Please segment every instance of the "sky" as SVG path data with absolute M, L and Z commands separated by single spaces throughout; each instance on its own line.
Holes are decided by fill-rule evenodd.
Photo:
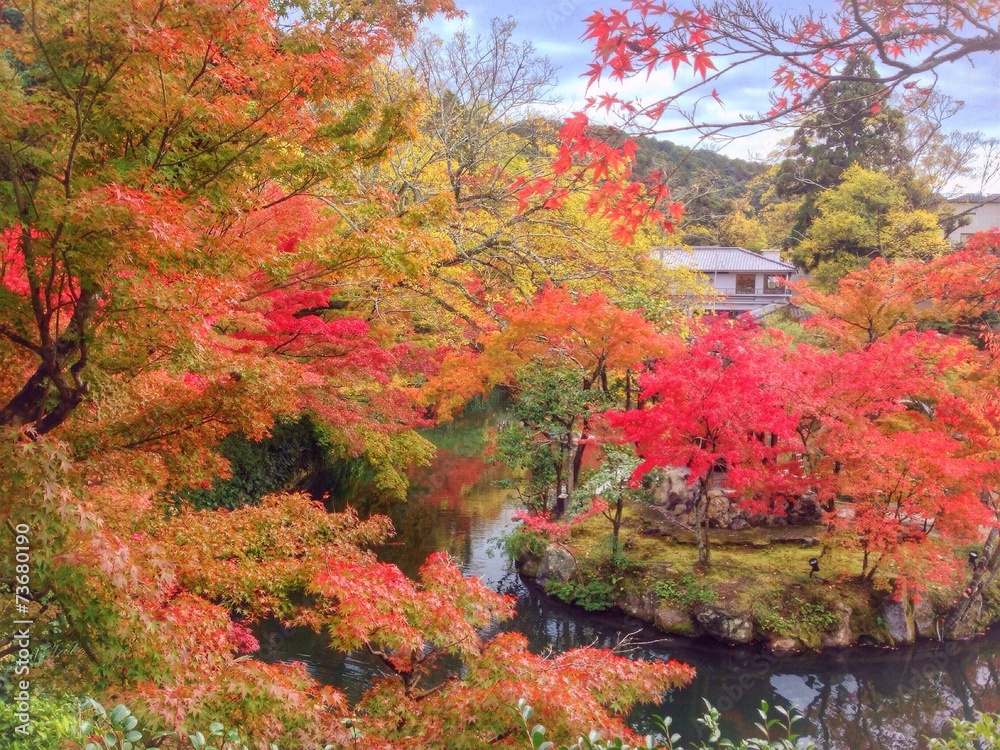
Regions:
M 585 79 L 580 76 L 591 59 L 591 44 L 581 39 L 584 29 L 583 19 L 597 8 L 607 9 L 611 0 L 508 0 L 502 3 L 489 0 L 455 0 L 467 17 L 458 21 L 434 21 L 431 28 L 434 33 L 443 37 L 462 27 L 473 33 L 482 33 L 488 30 L 490 18 L 512 16 L 518 23 L 516 35 L 519 41 L 530 41 L 541 55 L 549 58 L 558 68 L 558 83 L 553 93 L 559 102 L 549 114 L 561 116 L 581 107 L 585 96 Z M 938 68 L 938 90 L 966 104 L 946 125 L 945 131 L 984 132 L 987 136 L 1000 138 L 1000 54 L 982 55 Z M 767 108 L 772 64 L 755 69 L 746 67 L 719 86 L 723 106 L 709 99 L 703 106 L 706 114 L 734 119 L 741 113 L 751 114 Z M 736 158 L 765 159 L 778 148 L 781 139 L 791 131 L 766 130 L 712 146 L 728 156 Z M 667 71 L 657 71 L 650 80 L 630 84 L 628 93 L 646 96 L 669 90 L 674 83 Z M 694 146 L 696 135 L 675 133 L 665 137 L 677 143 Z M 802 11 L 802 6 L 783 0 L 773 0 L 772 7 Z M 970 184 L 950 186 L 956 192 L 980 187 Z M 991 192 L 1000 192 L 1000 180 L 986 187 Z M 819 0 L 818 6 L 832 6 L 831 0 Z

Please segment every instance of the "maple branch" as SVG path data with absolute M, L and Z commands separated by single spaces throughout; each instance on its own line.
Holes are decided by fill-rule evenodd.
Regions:
M 0 334 L 17 344 L 41 356 L 41 347 L 14 331 L 8 324 L 0 323 Z
M 175 428 L 159 433 L 150 434 L 145 437 L 133 440 L 121 446 L 124 449 L 133 449 L 145 444 L 162 440 L 169 437 L 218 421 L 217 417 L 221 412 L 223 407 L 220 403 L 212 413 L 201 418 Z
M 442 298 L 429 290 L 425 289 L 406 281 L 400 281 L 397 285 L 428 298 L 443 309 L 458 317 L 462 320 L 478 333 L 482 333 L 483 330 L 479 323 L 465 313 L 459 310 Z

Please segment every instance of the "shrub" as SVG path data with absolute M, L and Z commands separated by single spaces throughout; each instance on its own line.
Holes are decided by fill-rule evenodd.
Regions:
M 709 603 L 715 601 L 716 597 L 715 592 L 706 586 L 696 583 L 691 575 L 686 574 L 677 579 L 667 578 L 661 579 L 654 584 L 653 589 L 660 598 L 678 606 L 686 608 L 699 603 Z
M 610 584 L 598 578 L 590 578 L 584 584 L 573 580 L 565 582 L 549 579 L 546 583 L 545 588 L 546 592 L 568 603 L 574 604 L 590 611 L 604 610 L 613 606 L 612 598 L 614 587 Z

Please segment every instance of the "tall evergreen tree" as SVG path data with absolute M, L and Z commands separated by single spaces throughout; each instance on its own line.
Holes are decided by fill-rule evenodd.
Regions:
M 887 90 L 870 79 L 875 78 L 875 67 L 871 58 L 862 51 L 850 56 L 841 80 L 830 85 L 822 93 L 823 106 L 803 120 L 793 135 L 788 158 L 780 165 L 777 182 L 777 194 L 783 198 L 803 198 L 790 236 L 793 242 L 802 238 L 817 215 L 816 200 L 821 191 L 836 185 L 847 167 L 857 164 L 867 169 L 903 176 L 909 174 L 909 157 L 905 142 L 904 114 L 886 104 Z

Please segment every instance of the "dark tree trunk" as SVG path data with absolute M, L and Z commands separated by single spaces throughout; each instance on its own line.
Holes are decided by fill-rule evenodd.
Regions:
M 995 528 L 990 530 L 982 551 L 973 566 L 973 571 L 967 586 L 951 608 L 945 620 L 944 633 L 946 637 L 955 637 L 963 633 L 963 629 L 972 604 L 980 598 L 987 585 L 993 581 L 1000 569 L 1000 530 Z
M 708 521 L 707 512 L 708 508 L 709 476 L 702 479 L 701 488 L 695 503 L 695 531 L 699 566 L 708 566 L 710 562 L 709 542 L 707 532 Z
M 0 410 L 0 425 L 18 427 L 29 426 L 29 434 L 40 435 L 47 433 L 65 421 L 88 392 L 88 385 L 81 375 L 87 363 L 87 349 L 85 329 L 96 308 L 97 296 L 94 292 L 82 291 L 76 302 L 71 319 L 64 332 L 50 344 L 36 349 L 41 361 L 22 387 Z M 54 403 L 50 404 L 50 396 L 54 391 L 55 397 Z

